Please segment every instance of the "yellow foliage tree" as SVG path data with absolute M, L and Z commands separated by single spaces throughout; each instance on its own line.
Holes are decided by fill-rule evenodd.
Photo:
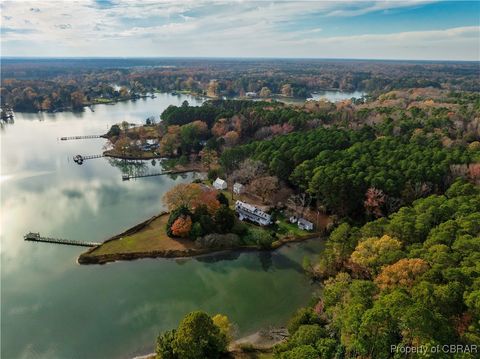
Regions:
M 425 273 L 429 268 L 428 263 L 422 259 L 418 258 L 414 258 L 412 259 L 402 259 L 395 263 L 384 268 L 375 280 L 380 289 L 384 290 L 399 287 L 404 287 L 408 288 L 412 287 L 418 277 Z
M 403 254 L 401 251 L 402 243 L 398 240 L 386 235 L 380 237 L 373 237 L 359 242 L 351 256 L 352 262 L 369 269 L 371 273 L 376 273 L 381 266 L 393 263 L 400 259 Z
M 227 339 L 228 343 L 232 340 L 233 336 L 233 326 L 226 315 L 218 314 L 212 318 L 212 319 L 215 325 L 219 328 L 221 333 L 224 334 Z

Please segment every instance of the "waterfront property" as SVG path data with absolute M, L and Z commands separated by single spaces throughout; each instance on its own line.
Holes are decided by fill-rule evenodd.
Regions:
M 258 208 L 250 204 L 240 201 L 236 201 L 235 208 L 240 220 L 244 220 L 247 219 L 251 221 L 260 225 L 265 226 L 272 224 L 271 216 Z

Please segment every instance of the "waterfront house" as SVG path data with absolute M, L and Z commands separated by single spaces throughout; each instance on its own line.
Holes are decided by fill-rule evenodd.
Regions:
M 251 221 L 260 225 L 265 226 L 272 224 L 271 216 L 258 208 L 250 204 L 240 201 L 236 201 L 235 208 L 240 220 L 244 220 L 247 219 Z
M 218 190 L 223 190 L 227 189 L 227 182 L 224 180 L 220 178 L 218 178 L 214 181 L 213 186 L 214 188 Z
M 306 230 L 309 231 L 313 230 L 313 223 L 310 222 L 303 218 L 299 218 L 297 222 L 298 228 L 302 230 Z
M 233 188 L 233 192 L 238 195 L 244 193 L 245 191 L 245 186 L 243 184 L 236 182 L 238 183 L 234 183 Z

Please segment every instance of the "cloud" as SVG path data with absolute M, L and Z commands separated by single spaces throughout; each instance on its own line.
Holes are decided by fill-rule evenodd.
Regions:
M 147 0 L 139 2 L 124 0 L 98 1 L 89 0 L 66 3 L 55 1 L 17 2 L 7 0 L 2 3 L 3 16 L 9 18 L 7 30 L 1 33 L 2 52 L 6 55 L 43 56 L 238 56 L 282 57 L 303 56 L 311 57 L 390 58 L 397 56 L 404 58 L 423 58 L 442 59 L 447 55 L 454 59 L 478 59 L 478 47 L 474 41 L 479 32 L 470 26 L 420 31 L 406 31 L 378 34 L 378 29 L 373 33 L 365 30 L 349 36 L 336 36 L 335 21 L 351 17 L 359 17 L 369 13 L 380 17 L 384 12 L 423 7 L 432 1 L 364 1 L 233 1 L 229 2 L 200 0 L 174 1 L 157 1 Z M 393 48 L 393 44 L 402 47 L 402 53 Z M 359 43 L 369 49 L 369 53 L 359 47 Z M 40 11 L 24 11 L 36 8 Z

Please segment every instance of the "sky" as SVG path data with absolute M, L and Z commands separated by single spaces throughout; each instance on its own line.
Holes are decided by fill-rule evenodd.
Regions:
M 480 1 L 249 1 L 243 0 L 221 1 L 185 0 L 181 1 L 123 0 L 36 1 L 4 0 L 0 3 L 1 29 L 1 56 L 56 57 L 252 57 L 390 59 L 435 60 L 480 60 Z

